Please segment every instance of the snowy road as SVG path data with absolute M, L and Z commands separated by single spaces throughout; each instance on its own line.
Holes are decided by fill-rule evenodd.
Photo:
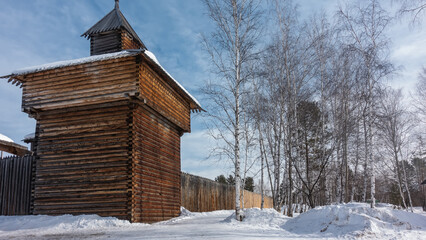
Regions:
M 152 225 L 144 229 L 139 229 L 129 233 L 115 232 L 107 233 L 106 236 L 114 238 L 115 237 L 129 239 L 177 239 L 181 240 L 192 239 L 253 239 L 277 239 L 282 238 L 285 231 L 277 226 L 277 228 L 274 232 L 269 225 L 267 228 L 248 226 L 239 226 L 229 221 L 223 220 L 230 216 L 231 211 L 218 211 L 220 212 L 195 214 L 196 215 L 187 218 L 174 220 L 168 222 Z M 268 238 L 264 238 L 267 234 Z
M 172 220 L 155 224 L 127 224 L 123 223 L 119 220 L 111 220 L 111 223 L 107 222 L 102 223 L 91 220 L 87 221 L 87 226 L 83 228 L 77 227 L 86 224 L 84 218 L 72 220 L 77 217 L 68 216 L 69 219 L 57 219 L 63 223 L 55 227 L 51 227 L 36 226 L 36 229 L 26 229 L 18 228 L 11 232 L 4 231 L 0 232 L 0 239 L 180 239 L 178 240 L 195 239 L 283 239 L 288 233 L 277 225 L 287 220 L 284 216 L 275 220 L 276 224 L 240 224 L 228 218 L 232 213 L 232 211 L 218 211 L 210 213 L 191 213 Z M 25 218 L 35 218 L 29 221 L 35 223 L 37 216 L 28 216 Z M 18 217 L 7 217 L 11 220 Z M 46 219 L 51 217 L 43 216 Z M 52 225 L 48 222 L 47 225 Z M 74 230 L 72 226 L 75 226 Z
M 94 215 L 75 216 L 67 215 L 54 217 L 50 216 L 0 216 L 0 239 L 146 239 L 176 239 L 180 240 L 207 239 L 242 239 L 246 240 L 257 239 L 405 239 L 426 239 L 426 217 L 424 213 L 417 214 L 399 210 L 395 210 L 386 206 L 372 210 L 365 204 L 348 204 L 346 205 L 333 205 L 316 208 L 293 219 L 284 216 L 273 210 L 249 209 L 245 211 L 246 217 L 243 222 L 238 222 L 232 218 L 233 211 L 220 211 L 205 213 L 192 213 L 185 210 L 180 217 L 167 221 L 154 224 L 134 224 L 114 218 L 104 218 Z

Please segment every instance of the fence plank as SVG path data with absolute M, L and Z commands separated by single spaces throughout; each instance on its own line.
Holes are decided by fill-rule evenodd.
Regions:
M 31 172 L 33 156 L 25 156 L 23 157 L 7 157 L 0 160 L 0 215 L 26 215 L 30 214 L 31 188 L 32 170 Z

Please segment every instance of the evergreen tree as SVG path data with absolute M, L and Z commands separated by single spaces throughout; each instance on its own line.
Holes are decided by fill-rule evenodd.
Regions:
M 245 180 L 245 184 L 244 188 L 245 190 L 253 192 L 254 190 L 254 181 L 252 177 L 247 177 Z
M 226 177 L 222 174 L 218 176 L 215 178 L 215 180 L 216 182 L 224 184 L 228 184 Z
M 232 175 L 228 175 L 230 176 L 226 179 L 227 183 L 231 185 L 235 185 L 235 179 Z

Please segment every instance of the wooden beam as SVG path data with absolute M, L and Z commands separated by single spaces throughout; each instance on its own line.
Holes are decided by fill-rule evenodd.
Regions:
M 15 155 L 22 156 L 23 156 L 32 152 L 28 151 L 27 147 L 11 142 L 0 140 L 0 151 L 4 151 Z
M 10 74 L 9 75 L 1 76 L 0 77 L 1 78 L 9 78 L 13 75 Z

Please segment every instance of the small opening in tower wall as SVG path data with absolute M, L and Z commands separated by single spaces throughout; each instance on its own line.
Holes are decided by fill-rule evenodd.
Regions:
M 133 36 L 127 32 L 126 31 L 125 35 L 128 39 L 133 40 Z

